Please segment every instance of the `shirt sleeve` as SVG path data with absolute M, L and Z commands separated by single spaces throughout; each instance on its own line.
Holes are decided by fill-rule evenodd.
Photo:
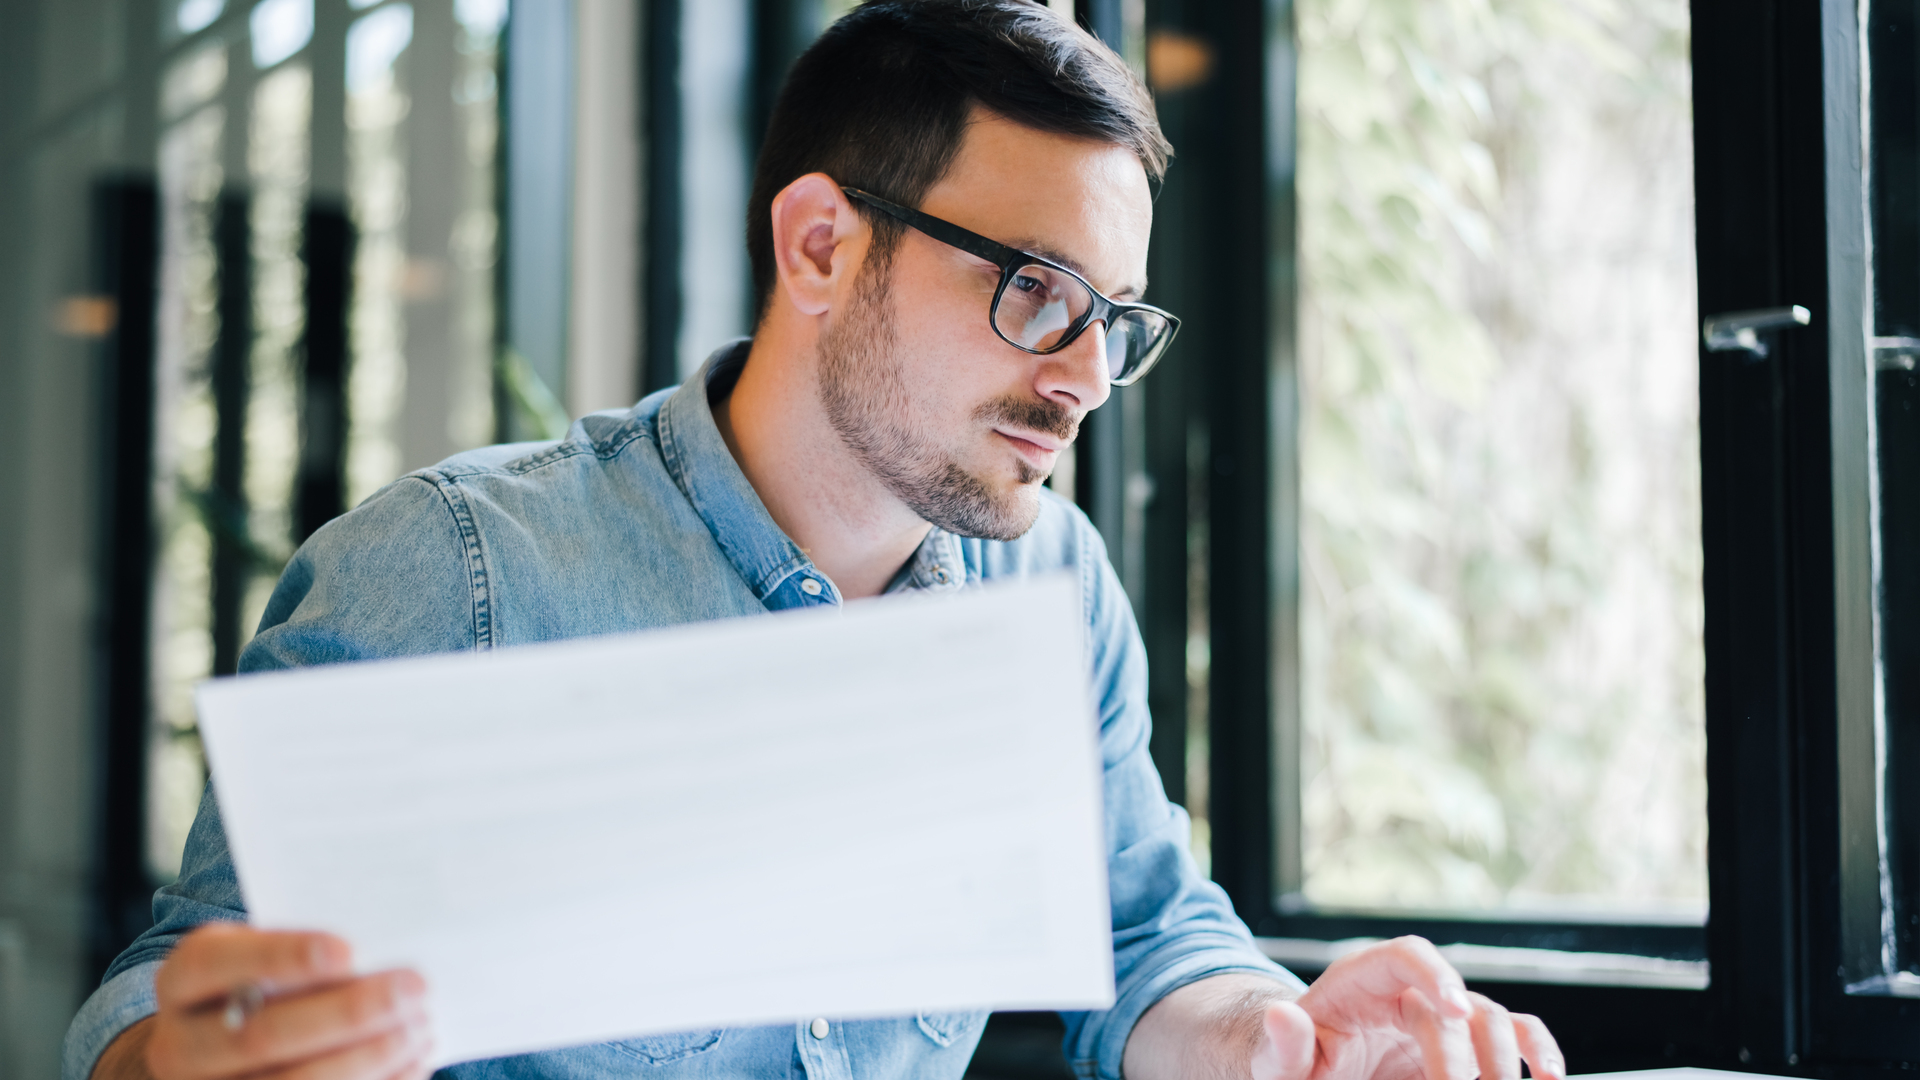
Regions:
M 69 1028 L 63 1049 L 62 1080 L 87 1080 L 102 1052 L 127 1028 L 155 1012 L 154 974 L 178 938 L 198 925 L 218 920 L 244 921 L 245 915 L 211 785 L 205 791 L 186 844 L 179 879 L 155 893 L 153 905 L 154 923 L 111 963 L 99 988 L 87 1000 Z
M 1082 576 L 1089 624 L 1093 683 L 1099 704 L 1116 983 L 1116 1005 L 1105 1011 L 1066 1013 L 1065 1054 L 1079 1077 L 1119 1080 L 1126 1041 L 1141 1015 L 1165 994 L 1200 979 L 1227 973 L 1255 973 L 1304 991 L 1304 982 L 1264 957 L 1221 888 L 1201 875 L 1189 852 L 1190 822 L 1185 810 L 1169 802 L 1149 752 L 1146 652 L 1129 604 L 1095 530 L 1083 524 Z
M 239 669 L 250 672 L 372 658 L 474 648 L 481 611 L 473 585 L 475 554 L 457 515 L 435 484 L 413 476 L 398 481 L 315 534 L 295 555 L 275 588 L 257 634 L 241 655 Z M 212 784 L 208 785 L 186 842 L 179 879 L 155 892 L 152 925 L 117 957 L 69 1027 L 62 1054 L 62 1080 L 88 1080 L 103 1050 L 127 1028 L 155 1012 L 154 973 L 182 935 L 214 920 L 245 921 L 246 914 Z

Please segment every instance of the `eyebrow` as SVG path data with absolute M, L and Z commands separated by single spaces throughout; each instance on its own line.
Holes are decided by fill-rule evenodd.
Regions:
M 1083 278 L 1089 278 L 1088 271 L 1079 262 L 1068 255 L 1043 243 L 1022 240 L 1006 243 L 1006 245 L 1028 254 L 1035 255 L 1071 270 Z M 1108 295 L 1109 299 L 1126 299 L 1138 300 L 1146 292 L 1147 280 L 1143 278 Z

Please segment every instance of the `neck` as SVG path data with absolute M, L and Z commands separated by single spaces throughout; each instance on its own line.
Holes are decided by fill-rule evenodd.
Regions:
M 818 392 L 815 342 L 811 334 L 795 333 L 770 316 L 757 333 L 738 383 L 729 397 L 714 407 L 715 421 L 734 458 L 775 521 L 849 600 L 879 595 L 923 541 L 931 528 L 852 455 L 828 420 Z

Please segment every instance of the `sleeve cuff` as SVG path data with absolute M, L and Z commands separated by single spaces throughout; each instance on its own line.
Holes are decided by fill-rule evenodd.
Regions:
M 1122 988 L 1115 1005 L 1095 1022 L 1085 1025 L 1072 1049 L 1071 1064 L 1076 1075 L 1093 1080 L 1121 1080 L 1121 1067 L 1128 1038 L 1141 1016 L 1165 995 L 1193 982 L 1223 974 L 1253 974 L 1305 990 L 1305 984 L 1291 973 L 1270 962 L 1249 958 L 1243 948 L 1217 948 L 1173 957 L 1165 965 L 1149 974 L 1136 973 Z
M 62 1080 L 89 1080 L 96 1063 L 107 1047 L 130 1026 L 157 1011 L 154 982 L 161 961 L 154 960 L 131 967 L 110 979 L 93 992 L 71 1023 L 64 1044 L 62 1058 Z

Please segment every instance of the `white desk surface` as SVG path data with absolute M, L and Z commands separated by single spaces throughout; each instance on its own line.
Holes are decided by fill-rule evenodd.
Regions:
M 1647 1080 L 1727 1080 L 1732 1077 L 1747 1080 L 1759 1076 L 1759 1072 L 1735 1072 L 1729 1068 L 1637 1068 L 1628 1072 L 1573 1072 L 1578 1080 Z

